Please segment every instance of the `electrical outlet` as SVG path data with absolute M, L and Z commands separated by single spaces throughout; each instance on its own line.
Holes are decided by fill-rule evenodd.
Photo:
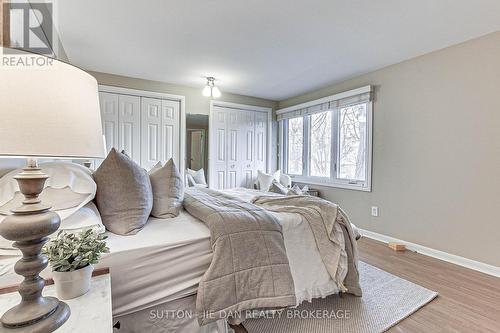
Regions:
M 379 208 L 376 206 L 372 206 L 371 209 L 371 215 L 375 217 L 378 217 L 379 215 Z

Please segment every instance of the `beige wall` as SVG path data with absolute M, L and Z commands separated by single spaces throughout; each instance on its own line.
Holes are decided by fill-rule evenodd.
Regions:
M 281 108 L 370 84 L 376 86 L 374 114 L 373 189 L 372 193 L 320 187 L 323 196 L 336 202 L 346 209 L 355 224 L 362 228 L 500 267 L 500 32 L 494 34 L 401 63 L 316 91 L 280 102 Z M 379 206 L 380 217 L 370 217 L 370 206 Z
M 104 73 L 88 71 L 95 77 L 100 84 L 150 91 L 181 95 L 186 97 L 186 112 L 196 114 L 209 114 L 210 106 L 210 98 L 204 97 L 201 93 L 203 86 L 197 87 L 190 87 L 161 82 L 128 77 Z M 228 102 L 275 108 L 278 104 L 273 101 L 257 98 L 227 93 L 222 91 L 223 95 L 220 100 Z
M 168 83 L 141 79 L 122 76 L 105 73 L 88 71 L 97 79 L 99 84 L 135 89 L 150 91 L 167 93 L 185 96 L 186 113 L 197 114 L 204 114 L 208 115 L 210 111 L 210 98 L 202 96 L 201 91 L 203 87 L 190 87 L 177 85 Z M 229 102 L 257 106 L 268 107 L 276 109 L 278 104 L 277 102 L 264 99 L 234 94 L 232 94 L 222 91 L 222 97 L 218 100 Z M 275 170 L 277 166 L 277 125 L 274 121 L 273 126 L 271 161 L 271 169 Z

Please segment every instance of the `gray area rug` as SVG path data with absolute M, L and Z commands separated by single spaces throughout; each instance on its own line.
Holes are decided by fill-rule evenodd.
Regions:
M 316 299 L 311 303 L 305 302 L 295 309 L 287 309 L 264 318 L 246 320 L 244 326 L 249 333 L 302 333 L 306 332 L 323 333 L 339 332 L 346 333 L 373 333 L 384 332 L 434 299 L 437 293 L 406 280 L 400 278 L 363 262 L 359 262 L 360 282 L 363 292 L 363 297 L 333 295 L 322 299 Z

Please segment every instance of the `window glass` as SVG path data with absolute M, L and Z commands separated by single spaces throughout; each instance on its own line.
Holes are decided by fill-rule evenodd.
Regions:
M 288 161 L 287 160 L 288 172 L 290 174 L 301 175 L 303 168 L 303 118 L 294 118 L 288 120 Z
M 340 109 L 339 118 L 339 151 L 337 177 L 343 179 L 366 181 L 366 166 L 367 144 L 366 135 L 367 125 L 366 123 L 367 119 L 366 104 L 360 104 Z
M 310 175 L 318 177 L 330 177 L 331 163 L 332 133 L 332 112 L 330 111 L 323 112 L 311 115 L 310 146 Z

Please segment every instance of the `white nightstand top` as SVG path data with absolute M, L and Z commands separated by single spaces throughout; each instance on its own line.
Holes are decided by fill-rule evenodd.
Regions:
M 67 322 L 54 332 L 61 333 L 100 333 L 113 332 L 111 290 L 111 279 L 109 274 L 97 276 L 92 278 L 90 291 L 86 294 L 74 299 L 63 301 L 68 304 L 71 310 L 71 315 Z M 7 293 L 0 295 L 0 313 L 2 314 L 20 301 L 20 296 L 18 292 Z M 54 285 L 49 285 L 44 288 L 43 293 L 44 296 L 53 296 L 57 297 Z

